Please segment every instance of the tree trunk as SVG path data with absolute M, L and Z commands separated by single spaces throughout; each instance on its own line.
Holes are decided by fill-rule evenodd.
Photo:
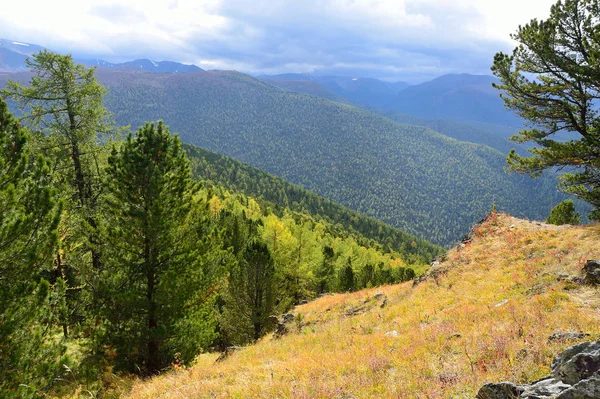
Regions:
M 151 246 L 147 239 L 145 247 L 145 253 L 147 265 L 147 293 L 146 295 L 148 303 L 148 316 L 147 318 L 148 340 L 146 366 L 146 370 L 149 375 L 156 373 L 159 369 L 158 353 L 159 351 L 159 343 L 156 336 L 156 329 L 158 325 L 156 303 L 154 298 L 155 288 L 155 274 L 154 259 L 152 259 L 151 250 Z

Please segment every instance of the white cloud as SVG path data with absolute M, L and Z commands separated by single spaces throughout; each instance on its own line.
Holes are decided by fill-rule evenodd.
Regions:
M 479 63 L 483 66 L 492 51 L 510 49 L 509 34 L 533 18 L 546 18 L 553 0 L 258 0 L 21 0 L 5 2 L 0 9 L 0 37 L 39 44 L 59 50 L 114 59 L 141 57 L 157 59 L 165 58 L 221 68 L 243 68 L 248 71 L 290 71 L 293 66 L 318 69 L 341 65 L 380 65 L 381 71 L 436 68 L 441 72 L 457 67 L 454 52 L 465 52 L 467 58 L 479 55 Z

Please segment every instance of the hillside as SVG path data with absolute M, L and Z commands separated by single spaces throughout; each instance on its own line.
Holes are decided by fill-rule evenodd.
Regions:
M 525 151 L 525 146 L 508 140 L 510 137 L 518 132 L 519 128 L 511 126 L 488 124 L 477 122 L 460 122 L 451 120 L 433 119 L 424 119 L 393 111 L 378 111 L 379 114 L 399 123 L 423 126 L 452 138 L 462 141 L 485 145 L 495 149 L 504 154 L 508 154 L 510 150 L 514 148 L 521 152 Z
M 432 277 L 414 287 L 412 282 L 353 293 L 327 296 L 294 309 L 296 321 L 289 324 L 290 332 L 278 340 L 268 336 L 256 344 L 237 351 L 221 362 L 214 363 L 219 354 L 202 354 L 192 368 L 174 371 L 152 380 L 135 382 L 129 398 L 306 398 L 397 398 L 472 398 L 483 383 L 494 381 L 530 382 L 548 373 L 551 357 L 578 341 L 550 340 L 549 335 L 558 332 L 580 332 L 589 334 L 584 340 L 597 339 L 600 335 L 598 289 L 569 282 L 568 275 L 578 275 L 585 260 L 600 257 L 600 250 L 597 245 L 600 226 L 560 227 L 525 221 L 500 214 L 477 227 L 471 244 L 451 250 L 443 262 L 432 269 Z
M 404 89 L 410 85 L 405 82 L 386 82 L 378 79 L 359 77 L 319 76 L 315 76 L 308 74 L 281 74 L 283 75 L 263 76 L 258 77 L 267 82 L 276 86 L 301 93 L 319 96 L 325 98 L 335 101 L 349 103 L 368 108 L 384 108 Z
M 458 121 L 472 121 L 511 126 L 521 126 L 522 122 L 519 117 L 504 108 L 503 100 L 499 96 L 498 92 L 491 84 L 496 81 L 495 77 L 483 75 L 458 74 L 456 75 L 445 75 L 430 81 L 409 87 L 401 91 L 396 98 L 383 108 L 389 110 L 396 111 L 416 117 L 428 119 L 444 119 Z
M 311 96 L 290 92 L 237 72 L 211 71 L 172 75 L 131 73 L 112 71 L 97 71 L 100 81 L 110 89 L 105 103 L 120 125 L 131 125 L 134 129 L 150 120 L 163 119 L 184 141 L 239 160 L 305 188 L 333 201 L 382 221 L 402 230 L 440 245 L 448 245 L 456 241 L 495 204 L 499 209 L 521 217 L 545 219 L 552 207 L 562 199 L 552 179 L 533 180 L 526 176 L 508 175 L 504 172 L 506 155 L 489 147 L 456 141 L 426 128 L 401 124 L 360 109 Z M 26 73 L 9 76 L 27 79 Z
M 456 141 L 424 128 L 397 124 L 387 119 L 353 107 L 279 89 L 243 74 L 223 70 L 175 75 L 126 74 L 99 72 L 100 80 L 111 89 L 105 102 L 120 124 L 140 125 L 147 120 L 163 119 L 187 142 L 237 159 L 290 181 L 331 200 L 437 244 L 448 244 L 455 241 L 496 202 L 498 208 L 520 216 L 544 218 L 559 199 L 552 180 L 531 181 L 530 177 L 504 174 L 505 155 L 489 148 Z
M 442 248 L 408 234 L 374 219 L 351 210 L 277 177 L 233 159 L 190 145 L 185 145 L 186 152 L 191 161 L 194 176 L 210 185 L 219 185 L 233 192 L 242 193 L 256 199 L 263 208 L 269 209 L 281 217 L 286 210 L 309 214 L 316 219 L 324 221 L 338 236 L 351 235 L 363 246 L 377 248 L 386 253 L 393 250 L 399 252 L 405 261 L 415 264 L 429 263 L 443 252 Z

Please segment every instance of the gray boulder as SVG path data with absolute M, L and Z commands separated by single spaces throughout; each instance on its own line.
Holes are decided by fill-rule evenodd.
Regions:
M 600 260 L 588 260 L 583 268 L 584 276 L 584 283 L 591 285 L 600 285 Z
M 562 342 L 578 340 L 585 338 L 588 334 L 569 332 L 557 332 L 549 336 L 548 340 L 549 342 L 556 341 L 564 341 Z
M 477 394 L 476 399 L 515 399 L 520 398 L 524 390 L 523 386 L 519 386 L 509 382 L 502 382 L 498 383 L 489 383 L 480 388 Z
M 516 385 L 510 382 L 489 383 L 481 387 L 477 395 L 477 399 L 600 399 L 600 341 L 582 343 L 568 348 L 555 357 L 551 365 L 552 375 L 527 385 Z M 581 338 L 578 334 L 576 338 Z
M 546 378 L 539 380 L 528 386 L 526 386 L 520 398 L 525 399 L 551 398 L 555 398 L 559 394 L 570 387 L 570 385 L 565 384 L 559 380 L 551 377 L 546 377 Z
M 551 367 L 554 377 L 569 385 L 573 385 L 598 373 L 600 369 L 600 342 L 597 341 L 593 342 L 586 342 L 570 347 L 557 356 L 552 362 Z
M 556 396 L 556 399 L 596 399 L 600 398 L 600 378 L 594 377 L 589 379 L 583 380 L 562 392 L 560 395 Z

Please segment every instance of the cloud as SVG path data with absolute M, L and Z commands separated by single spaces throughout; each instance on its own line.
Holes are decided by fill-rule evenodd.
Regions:
M 4 5 L 0 15 L 0 37 L 31 42 L 61 51 L 118 61 L 135 58 L 168 59 L 197 64 L 204 68 L 236 69 L 252 73 L 311 72 L 326 74 L 340 74 L 417 81 L 452 72 L 489 73 L 489 66 L 496 51 L 510 49 L 509 33 L 534 17 L 545 18 L 553 0 L 505 0 L 501 2 L 474 0 L 302 0 L 177 0 L 159 1 L 131 0 L 45 1 L 22 0 Z

